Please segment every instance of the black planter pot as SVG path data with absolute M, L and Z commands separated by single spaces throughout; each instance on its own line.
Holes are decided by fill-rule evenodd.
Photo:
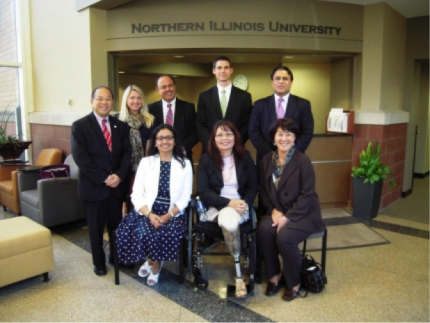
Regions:
M 353 180 L 353 216 L 362 219 L 369 220 L 375 218 L 377 215 L 381 198 L 382 191 L 383 185 L 383 181 L 378 181 L 373 184 L 367 183 L 363 183 L 365 179 L 363 178 L 358 178 L 354 177 Z
M 0 154 L 6 162 L 7 161 L 14 161 L 18 159 L 19 159 L 20 155 L 27 149 L 32 142 L 33 141 L 21 142 L 23 141 L 16 143 L 4 143 L 0 144 Z

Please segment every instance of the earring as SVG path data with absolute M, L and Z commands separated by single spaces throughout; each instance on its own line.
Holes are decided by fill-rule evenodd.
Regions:
M 273 143 L 274 146 L 276 146 L 276 143 Z

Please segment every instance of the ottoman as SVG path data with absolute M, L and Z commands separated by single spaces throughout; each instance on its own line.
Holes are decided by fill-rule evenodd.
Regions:
M 54 269 L 52 238 L 50 230 L 24 216 L 0 220 L 0 287 L 41 274 L 44 274 L 44 281 L 48 281 L 48 272 Z

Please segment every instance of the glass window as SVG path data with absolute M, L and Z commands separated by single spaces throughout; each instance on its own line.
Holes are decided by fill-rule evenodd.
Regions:
M 0 62 L 17 62 L 18 60 L 17 40 L 16 19 L 15 4 L 15 0 L 1 0 L 0 3 Z
M 13 67 L 0 67 L 0 127 L 1 131 L 5 131 L 5 135 L 12 135 L 10 136 L 20 135 L 17 137 L 22 137 L 21 133 L 17 134 L 17 126 L 21 128 L 20 124 L 15 123 L 20 120 L 20 100 L 19 77 L 19 68 Z

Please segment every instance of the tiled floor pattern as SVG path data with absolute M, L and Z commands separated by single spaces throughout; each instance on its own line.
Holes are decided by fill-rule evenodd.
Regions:
M 82 225 L 67 228 L 55 228 L 53 236 L 56 269 L 50 275 L 50 283 L 42 283 L 40 276 L 0 288 L 0 321 L 157 321 L 180 322 L 213 321 L 423 321 L 429 321 L 429 268 L 428 211 L 425 215 L 425 206 L 428 202 L 428 178 L 427 187 L 423 185 L 425 199 L 418 199 L 406 209 L 415 213 L 413 222 L 403 213 L 398 216 L 395 206 L 380 215 L 366 225 L 345 215 L 344 210 L 328 211 L 331 215 L 323 217 L 329 226 L 329 248 L 327 259 L 328 286 L 321 294 L 311 294 L 306 298 L 287 303 L 281 300 L 282 292 L 271 298 L 264 296 L 265 283 L 256 286 L 253 296 L 241 301 L 225 299 L 225 284 L 233 280 L 234 272 L 232 257 L 222 252 L 217 255 L 204 257 L 204 273 L 209 279 L 209 288 L 205 291 L 198 291 L 192 284 L 192 275 L 187 274 L 188 281 L 182 286 L 177 283 L 176 264 L 168 263 L 160 275 L 159 284 L 153 288 L 147 286 L 145 280 L 136 275 L 137 268 L 121 270 L 121 286 L 114 285 L 113 270 L 110 266 L 106 278 L 93 275 L 87 235 Z M 8 212 L 0 212 L 0 218 L 14 217 Z M 330 240 L 335 237 L 338 242 L 330 247 Z M 361 243 L 366 239 L 365 248 L 352 244 Z M 310 252 L 318 260 L 320 252 Z M 400 201 L 406 203 L 409 197 Z

